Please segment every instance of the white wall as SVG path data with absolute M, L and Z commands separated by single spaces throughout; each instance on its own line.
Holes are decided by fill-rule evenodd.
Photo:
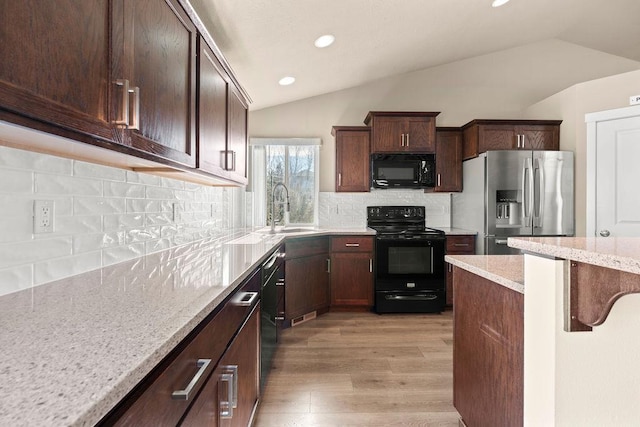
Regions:
M 533 105 L 523 111 L 523 116 L 531 118 L 543 118 L 551 116 L 564 120 L 561 129 L 561 149 L 574 151 L 576 164 L 575 178 L 576 188 L 575 194 L 576 210 L 576 235 L 584 237 L 586 228 L 586 133 L 585 114 L 629 106 L 629 96 L 640 94 L 640 71 L 632 71 L 575 85 Z

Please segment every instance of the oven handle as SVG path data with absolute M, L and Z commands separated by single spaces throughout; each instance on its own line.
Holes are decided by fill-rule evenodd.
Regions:
M 405 295 L 397 295 L 391 294 L 393 295 L 385 295 L 385 300 L 395 300 L 418 301 L 430 301 L 434 300 L 438 298 L 438 296 L 433 294 L 427 294 Z

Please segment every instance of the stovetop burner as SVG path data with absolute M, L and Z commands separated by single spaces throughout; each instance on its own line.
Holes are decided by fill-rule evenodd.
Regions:
M 379 237 L 385 238 L 408 239 L 424 239 L 440 237 L 444 237 L 445 233 L 440 230 L 425 227 L 425 208 L 422 206 L 376 206 L 367 208 L 367 223 L 368 227 L 375 229 Z

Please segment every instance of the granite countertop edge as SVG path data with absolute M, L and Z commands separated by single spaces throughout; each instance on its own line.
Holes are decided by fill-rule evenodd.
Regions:
M 445 261 L 451 264 L 510 289 L 523 294 L 525 293 L 523 270 L 523 255 L 445 255 Z

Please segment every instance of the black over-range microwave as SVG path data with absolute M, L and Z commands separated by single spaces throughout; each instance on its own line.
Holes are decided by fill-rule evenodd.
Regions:
M 435 155 L 431 154 L 371 154 L 371 188 L 424 188 L 435 187 L 436 182 L 435 165 Z

